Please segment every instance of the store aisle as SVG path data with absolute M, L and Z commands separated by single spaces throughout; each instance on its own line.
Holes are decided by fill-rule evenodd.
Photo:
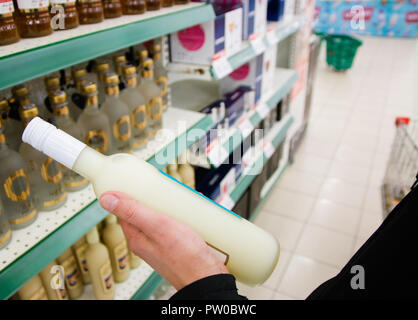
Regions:
M 379 187 L 382 181 L 395 130 L 394 116 L 418 116 L 418 91 L 418 41 L 414 40 L 365 37 L 363 45 L 359 50 L 353 68 L 345 73 L 336 73 L 327 68 L 325 61 L 325 47 L 322 48 L 314 89 L 314 96 L 309 129 L 292 165 L 285 172 L 254 222 L 274 234 L 280 240 L 282 251 L 278 266 L 269 280 L 261 286 L 253 288 L 238 284 L 240 292 L 252 299 L 304 299 L 321 283 L 337 274 L 341 268 L 382 222 L 382 207 Z

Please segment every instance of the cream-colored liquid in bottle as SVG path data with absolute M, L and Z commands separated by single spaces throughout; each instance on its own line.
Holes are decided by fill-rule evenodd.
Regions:
M 88 247 L 88 243 L 86 241 L 85 236 L 83 236 L 73 244 L 72 248 L 74 256 L 75 256 L 78 263 L 79 268 L 81 272 L 82 279 L 84 284 L 90 284 L 91 282 L 90 275 L 88 271 L 88 267 L 87 262 L 85 256 L 85 252 Z
M 48 300 L 47 294 L 45 289 L 42 283 L 41 279 L 39 275 L 36 275 L 26 283 L 19 289 L 18 294 L 21 300 Z
M 65 283 L 67 288 L 67 290 L 71 299 L 75 299 L 81 296 L 84 290 L 84 287 L 82 282 L 81 275 L 77 262 L 70 248 L 66 249 L 57 259 L 58 263 L 64 268 Z
M 251 285 L 262 283 L 270 276 L 278 261 L 279 255 L 279 244 L 273 236 L 262 229 L 175 180 L 150 164 L 130 154 L 115 154 L 111 156 L 105 156 L 94 150 L 39 118 L 35 118 L 26 128 L 23 134 L 23 140 L 90 180 L 98 198 L 106 191 L 119 191 L 130 195 L 149 208 L 167 215 L 191 227 L 213 248 L 229 270 L 239 281 Z M 163 193 L 164 201 L 160 198 Z M 90 263 L 87 259 L 90 268 Z
M 109 251 L 113 274 L 115 281 L 119 283 L 126 281 L 129 277 L 130 270 L 129 259 L 129 255 L 127 242 L 121 227 L 117 222 L 116 216 L 110 214 L 105 218 L 106 225 L 103 230 L 102 235 L 103 241 Z
M 87 233 L 86 238 L 89 245 L 85 253 L 94 292 L 96 299 L 101 300 L 110 300 L 114 298 L 115 292 L 115 287 L 109 253 L 107 248 L 99 240 L 99 235 L 95 226 L 94 228 Z
M 58 262 L 54 260 L 46 266 L 39 274 L 41 278 L 42 282 L 47 294 L 49 300 L 69 300 L 69 296 L 67 291 L 65 287 L 65 281 L 60 273 Z
M 181 177 L 181 181 L 186 185 L 191 188 L 195 189 L 195 173 L 194 169 L 187 161 L 186 152 L 179 157 L 178 164 L 178 172 Z

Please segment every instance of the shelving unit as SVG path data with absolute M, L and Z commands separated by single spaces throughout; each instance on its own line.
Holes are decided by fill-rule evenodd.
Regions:
M 275 73 L 275 85 L 273 90 L 263 96 L 261 100 L 254 109 L 251 110 L 240 118 L 235 126 L 230 128 L 220 141 L 218 140 L 211 143 L 219 145 L 219 147 L 211 145 L 207 147 L 207 152 L 196 155 L 190 153 L 190 157 L 191 164 L 207 168 L 213 167 L 217 167 L 225 161 L 229 155 L 248 135 L 265 117 L 285 95 L 289 93 L 293 85 L 298 80 L 298 74 L 293 70 L 278 68 Z
M 106 217 L 107 212 L 101 208 L 95 196 L 91 185 L 83 190 L 68 194 L 68 199 L 63 207 L 51 212 L 40 212 L 37 221 L 28 227 L 21 230 L 13 231 L 12 242 L 5 248 L 0 251 L 0 299 L 5 299 L 11 296 L 22 285 L 33 276 L 41 271 L 43 267 L 60 254 L 93 227 Z M 194 129 L 200 129 L 202 136 L 214 125 L 210 117 L 200 113 L 174 108 L 169 108 L 163 117 L 164 127 L 178 133 L 175 137 L 163 134 L 156 137 L 145 150 L 135 153 L 138 157 L 145 159 L 159 169 L 164 168 L 167 164 L 178 156 L 199 138 Z M 177 121 L 183 121 L 183 125 L 177 129 Z M 193 131 L 193 135 L 187 135 Z
M 141 15 L 123 16 L 119 18 L 105 20 L 99 24 L 83 25 L 73 30 L 60 30 L 46 37 L 22 40 L 16 44 L 0 47 L 0 74 L 5 76 L 0 77 L 0 90 L 56 71 L 133 45 L 213 19 L 215 15 L 211 5 L 203 3 L 192 3 L 185 5 L 177 5 L 170 8 L 164 8 L 155 12 L 151 11 Z

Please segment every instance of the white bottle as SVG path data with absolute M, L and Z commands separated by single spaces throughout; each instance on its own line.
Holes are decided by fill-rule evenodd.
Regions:
M 279 244 L 273 236 L 255 225 L 198 193 L 182 185 L 168 175 L 163 173 L 145 161 L 129 154 L 117 154 L 110 156 L 105 156 L 39 118 L 35 118 L 25 129 L 22 140 L 29 144 L 90 180 L 98 198 L 105 192 L 113 190 L 126 193 L 138 200 L 144 205 L 158 212 L 168 215 L 193 228 L 217 253 L 222 259 L 228 269 L 239 281 L 251 285 L 262 283 L 270 276 L 278 261 L 279 255 Z M 161 201 L 161 194 L 164 194 L 164 201 Z

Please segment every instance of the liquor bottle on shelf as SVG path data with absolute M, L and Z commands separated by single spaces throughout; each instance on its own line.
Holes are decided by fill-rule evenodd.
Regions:
M 128 247 L 126 239 L 124 235 L 121 226 L 117 222 L 116 216 L 110 214 L 105 218 L 106 225 L 102 233 L 103 241 L 109 251 L 110 258 L 113 272 L 114 280 L 118 283 L 126 281 L 129 277 L 130 272 L 129 257 Z
M 62 179 L 63 175 L 59 165 L 55 160 L 46 156 L 28 144 L 22 143 L 19 150 L 27 165 L 28 170 L 27 171 L 31 186 L 31 190 L 34 196 L 36 205 L 40 211 L 49 211 L 54 210 L 62 206 L 65 202 L 67 198 Z M 25 127 L 34 117 L 38 116 L 38 110 L 35 104 L 28 104 L 20 107 L 20 116 Z
M 49 1 L 37 0 L 16 0 L 17 7 L 18 9 L 16 13 L 18 30 L 21 38 L 29 38 L 45 36 L 50 34 L 54 31 L 51 26 L 51 20 L 49 10 Z
M 168 164 L 167 169 L 167 173 L 173 178 L 179 181 L 179 182 L 183 182 L 181 177 L 179 173 L 178 172 L 178 168 L 177 163 L 172 163 L 174 164 Z
M 120 99 L 126 103 L 129 109 L 130 113 L 130 121 L 132 134 L 131 143 L 133 149 L 138 150 L 145 147 L 148 140 L 147 131 L 147 120 L 145 100 L 142 94 L 139 93 L 137 87 L 137 79 L 136 70 L 135 66 L 125 65 L 123 68 L 123 72 L 125 80 L 127 87 L 120 95 Z
M 21 85 L 13 86 L 12 91 L 13 97 L 15 101 L 15 105 L 13 106 L 12 107 L 11 113 L 17 113 L 16 116 L 20 119 L 19 111 L 20 107 L 31 103 L 32 101 L 28 87 L 26 84 L 19 84 Z M 48 113 L 47 111 L 43 106 L 44 90 L 40 88 L 39 81 L 38 81 L 36 85 L 38 87 L 35 89 L 40 91 L 39 93 L 42 98 L 38 100 L 42 102 L 41 106 L 43 107 L 39 108 L 38 107 L 38 112 L 39 116 L 45 119 L 49 118 L 48 117 Z
M 119 98 L 119 78 L 117 74 L 109 71 L 104 77 L 104 81 L 106 85 L 105 92 L 106 90 L 106 97 L 101 109 L 108 117 L 112 131 L 111 137 L 113 150 L 112 153 L 119 152 L 131 152 L 131 133 L 130 114 L 129 109 L 125 102 Z
M 160 88 L 156 85 L 154 80 L 153 63 L 152 59 L 148 58 L 142 62 L 142 80 L 138 88 L 139 92 L 144 96 L 146 103 L 146 108 L 148 127 L 148 136 L 155 136 L 162 127 L 162 115 L 163 111 L 162 103 L 161 92 Z
M 55 31 L 62 30 L 66 30 L 75 28 L 79 26 L 79 20 L 77 11 L 76 6 L 76 0 L 50 0 L 51 13 L 52 15 L 57 14 L 61 15 L 60 11 L 53 7 L 61 7 L 65 10 L 63 16 L 58 17 L 64 21 L 63 25 L 57 25 L 54 29 Z
M 144 0 L 121 0 L 122 4 L 122 11 L 124 15 L 143 14 L 146 10 L 146 1 Z
M 102 4 L 101 0 L 78 0 L 77 3 L 77 8 L 79 19 L 79 23 L 82 24 L 93 24 L 101 22 L 104 20 L 104 13 Z
M 3 186 L 0 190 L 0 198 L 3 205 L 3 209 L 12 230 L 21 229 L 29 225 L 35 221 L 37 217 L 37 210 L 34 203 L 26 168 L 26 164 L 19 153 L 9 148 L 6 143 L 6 139 L 3 133 L 2 121 L 0 121 L 0 185 Z
M 23 129 L 21 122 L 18 121 L 9 117 L 10 108 L 7 98 L 2 98 L 4 99 L 0 99 L 0 120 L 2 123 L 4 132 L 2 133 L 5 135 L 8 146 L 12 149 L 16 151 L 18 150 L 21 143 L 21 136 Z
M 109 253 L 107 248 L 99 240 L 99 235 L 96 226 L 87 233 L 86 238 L 89 247 L 86 250 L 85 255 L 89 269 L 92 284 L 95 297 L 100 300 L 109 300 L 114 298 L 115 292 L 115 287 Z
M 112 18 L 116 18 L 122 16 L 122 10 L 121 1 L 119 0 L 102 0 L 102 2 L 104 13 L 104 17 L 107 19 Z
M 57 262 L 64 268 L 64 275 L 66 287 L 69 295 L 71 299 L 75 299 L 81 296 L 84 290 L 84 287 L 82 282 L 81 275 L 77 262 L 70 248 L 68 248 L 57 258 Z
M 52 106 L 52 104 L 50 100 L 50 97 L 53 93 L 61 90 L 60 85 L 60 79 L 58 75 L 50 75 L 45 78 L 44 81 L 47 94 L 47 95 L 44 100 L 44 104 L 47 110 L 51 113 L 53 113 Z
M 146 3 L 147 11 L 153 11 L 160 10 L 161 6 L 161 0 L 146 0 Z
M 160 6 L 165 7 L 169 7 L 173 6 L 174 2 L 174 0 L 162 0 L 162 5 Z
M 82 92 L 86 98 L 86 103 L 85 108 L 79 117 L 77 123 L 81 129 L 84 135 L 83 141 L 92 148 L 104 154 L 109 154 L 112 149 L 111 133 L 109 120 L 106 114 L 101 110 L 98 107 L 97 87 L 95 83 L 86 81 L 82 85 Z
M 105 77 L 106 73 L 110 71 L 110 65 L 109 63 L 104 61 L 99 61 L 94 67 L 94 72 L 96 73 L 96 77 L 94 81 L 95 82 L 97 83 L 98 89 L 98 102 L 100 107 L 103 103 L 105 99 L 106 94 L 105 93 L 106 84 L 105 83 Z
M 13 0 L 4 0 L 0 6 L 0 45 L 6 45 L 18 42 L 20 38 L 18 32 L 17 26 L 15 22 L 14 15 L 13 15 L 15 10 L 13 4 Z
M 48 300 L 47 293 L 42 283 L 41 279 L 39 275 L 36 275 L 27 282 L 19 289 L 18 294 L 21 300 Z
M 119 77 L 119 87 L 120 91 L 124 90 L 126 87 L 126 83 L 123 76 L 123 67 L 126 63 L 127 65 L 127 60 L 125 54 L 119 54 L 113 57 L 113 59 L 114 67 L 115 71 Z
M 80 128 L 73 120 L 70 116 L 66 97 L 66 93 L 63 91 L 57 91 L 52 93 L 49 98 L 51 102 L 54 117 L 54 121 L 57 127 L 62 130 L 69 134 L 77 139 L 81 140 L 83 136 Z M 89 184 L 88 180 L 66 167 L 61 165 L 61 169 L 63 173 L 63 180 L 64 186 L 68 192 L 72 192 L 80 190 L 84 188 Z
M 136 50 L 137 57 L 139 61 L 139 66 L 138 71 L 140 71 L 142 67 L 141 65 L 147 58 L 148 60 L 149 54 L 148 50 L 143 43 L 141 44 L 139 44 L 137 49 Z
M 87 72 L 85 68 L 79 66 L 71 69 L 71 80 L 67 83 L 66 87 L 66 91 L 69 102 L 69 108 L 71 117 L 76 121 L 80 115 L 85 106 L 85 98 L 82 94 L 81 87 L 83 82 L 86 81 Z
M 163 66 L 161 44 L 154 44 L 153 47 L 154 70 L 155 80 L 156 84 L 160 87 L 161 91 L 163 107 L 163 111 L 166 111 L 168 107 L 169 85 L 168 87 L 168 73 L 165 67 Z
M 175 5 L 181 5 L 190 3 L 190 0 L 174 0 Z
M 67 291 L 65 287 L 65 283 L 64 279 L 60 279 L 59 274 L 58 264 L 56 260 L 54 260 L 46 266 L 39 274 L 41 279 L 49 300 L 69 300 L 69 296 Z M 54 285 L 52 285 L 52 281 L 54 281 Z
M 179 157 L 178 166 L 178 172 L 181 177 L 181 179 L 183 183 L 191 188 L 195 189 L 195 173 L 194 169 L 187 161 L 187 152 L 185 152 Z
M 0 250 L 5 247 L 9 244 L 12 238 L 12 232 L 5 213 L 0 198 Z
M 81 274 L 82 278 L 84 284 L 89 284 L 91 283 L 91 279 L 88 268 L 87 262 L 85 256 L 85 252 L 88 246 L 88 243 L 86 242 L 86 238 L 87 237 L 83 236 L 81 238 L 74 243 L 72 247 L 75 258 L 76 257 Z

